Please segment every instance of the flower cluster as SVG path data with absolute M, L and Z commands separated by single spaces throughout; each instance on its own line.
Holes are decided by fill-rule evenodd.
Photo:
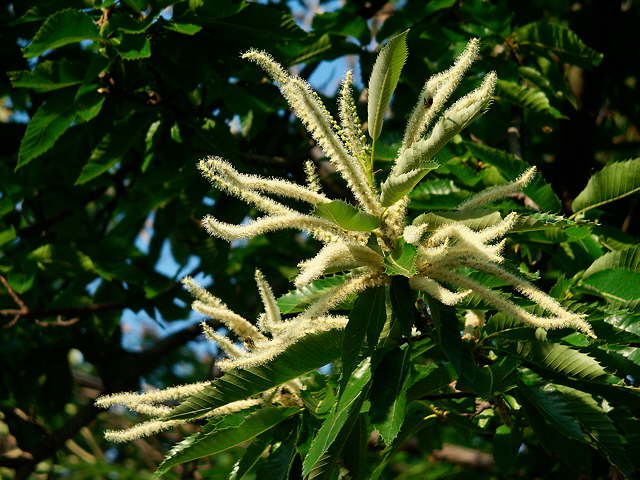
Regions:
M 260 272 L 256 271 L 256 280 L 265 310 L 255 324 L 233 312 L 220 300 L 187 278 L 184 283 L 196 299 L 192 306 L 195 310 L 222 323 L 236 336 L 245 340 L 242 347 L 204 324 L 204 334 L 224 351 L 228 358 L 219 363 L 222 369 L 245 368 L 267 362 L 306 334 L 345 327 L 346 317 L 330 315 L 331 310 L 346 299 L 370 287 L 388 284 L 391 279 L 385 269 L 385 259 L 401 244 L 411 245 L 415 252 L 415 274 L 410 276 L 409 285 L 448 305 L 454 305 L 471 295 L 479 297 L 483 302 L 526 325 L 547 328 L 572 327 L 593 337 L 591 328 L 581 315 L 566 310 L 555 300 L 504 266 L 505 237 L 518 221 L 517 213 L 512 213 L 503 218 L 497 212 L 487 217 L 482 207 L 520 191 L 537 175 L 533 166 L 513 182 L 480 192 L 458 206 L 456 220 L 437 221 L 423 214 L 407 225 L 408 194 L 425 175 L 436 167 L 435 157 L 445 144 L 487 109 L 497 80 L 494 72 L 487 74 L 479 87 L 456 101 L 442 112 L 451 95 L 478 54 L 479 41 L 473 38 L 451 68 L 428 79 L 410 116 L 397 157 L 386 179 L 377 186 L 373 174 L 372 147 L 367 143 L 351 92 L 352 73 L 347 73 L 339 94 L 339 123 L 333 119 L 319 97 L 303 79 L 289 74 L 265 52 L 252 50 L 242 55 L 263 68 L 276 83 L 293 110 L 347 184 L 361 213 L 377 219 L 377 227 L 369 231 L 351 230 L 339 222 L 313 214 L 313 209 L 332 201 L 323 193 L 313 163 L 306 164 L 307 184 L 301 185 L 285 180 L 240 173 L 220 157 L 211 157 L 200 161 L 199 168 L 215 187 L 255 207 L 263 216 L 243 225 L 228 224 L 210 216 L 203 218 L 203 225 L 211 235 L 230 241 L 250 238 L 276 230 L 296 229 L 305 231 L 324 244 L 316 256 L 301 263 L 295 286 L 301 288 L 329 273 L 340 271 L 346 273 L 344 282 L 326 290 L 301 313 L 289 318 L 283 318 L 271 289 Z M 99 398 L 98 405 L 105 407 L 120 403 L 137 412 L 159 417 L 167 412 L 166 402 L 183 398 L 202 388 L 204 383 L 144 394 L 121 394 Z M 474 271 L 486 273 L 499 278 L 546 312 L 545 316 L 533 314 L 504 295 L 480 283 L 469 274 Z M 111 432 L 107 435 L 114 440 L 124 440 L 170 427 L 175 422 L 156 419 L 123 432 Z M 472 338 L 483 324 L 484 314 L 480 311 L 467 311 L 465 337 Z M 210 412 L 209 416 L 247 407 L 237 402 Z M 280 201 L 278 197 L 296 200 L 307 207 L 297 211 Z M 291 384 L 288 391 L 295 393 L 299 385 Z M 481 211 L 486 221 L 478 222 Z M 264 398 L 242 402 L 262 402 Z

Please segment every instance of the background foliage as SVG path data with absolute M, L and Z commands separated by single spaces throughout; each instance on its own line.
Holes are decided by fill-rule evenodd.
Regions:
M 235 224 L 252 213 L 241 203 L 212 191 L 195 170 L 195 161 L 211 153 L 226 157 L 239 169 L 301 180 L 303 160 L 319 156 L 298 122 L 292 121 L 278 92 L 257 70 L 238 58 L 249 47 L 265 49 L 333 96 L 333 76 L 352 64 L 357 76 L 371 69 L 377 45 L 408 26 L 409 56 L 377 149 L 380 168 L 387 168 L 407 116 L 426 76 L 449 66 L 471 35 L 482 38 L 482 57 L 461 89 L 467 91 L 482 73 L 495 69 L 500 79 L 496 101 L 488 113 L 440 156 L 447 163 L 438 176 L 417 188 L 411 206 L 416 211 L 451 208 L 472 191 L 516 177 L 529 164 L 537 165 L 553 189 L 535 184 L 525 193 L 544 210 L 568 216 L 582 212 L 591 223 L 572 224 L 576 217 L 543 229 L 525 229 L 516 236 L 521 269 L 540 273 L 540 283 L 562 300 L 589 303 L 600 344 L 587 345 L 579 334 L 554 333 L 551 353 L 534 349 L 518 351 L 518 377 L 510 376 L 516 366 L 500 364 L 488 395 L 494 403 L 478 406 L 472 397 L 456 398 L 447 386 L 460 374 L 451 366 L 474 358 L 447 358 L 447 348 L 426 365 L 411 413 L 422 419 L 393 453 L 366 436 L 368 426 L 357 423 L 349 441 L 362 446 L 366 456 L 387 462 L 384 478 L 535 476 L 604 478 L 637 469 L 640 428 L 630 420 L 638 413 L 636 392 L 620 384 L 635 385 L 640 375 L 639 318 L 633 311 L 640 296 L 637 207 L 640 170 L 638 160 L 617 164 L 638 154 L 638 67 L 629 54 L 639 49 L 634 29 L 640 18 L 635 2 L 446 0 L 354 3 L 328 2 L 253 3 L 233 1 L 55 0 L 8 2 L 1 9 L 1 88 L 0 236 L 1 312 L 0 388 L 2 471 L 25 479 L 34 471 L 47 478 L 148 478 L 180 431 L 114 448 L 100 438 L 104 427 L 126 421 L 98 411 L 91 402 L 98 393 L 138 389 L 141 379 L 158 387 L 216 375 L 215 351 L 199 346 L 186 295 L 176 282 L 184 273 L 202 273 L 234 311 L 253 316 L 257 307 L 252 271 L 259 265 L 280 295 L 286 293 L 294 265 L 316 248 L 307 238 L 277 234 L 230 246 L 205 235 L 198 221 L 206 213 Z M 225 478 L 243 450 L 237 449 L 174 469 L 166 478 Z M 526 333 L 495 316 L 485 333 L 507 351 Z M 439 345 L 457 341 L 438 330 L 438 317 L 454 313 L 432 307 L 410 313 L 436 325 Z M 504 394 L 515 387 L 526 414 L 505 420 Z M 324 172 L 324 185 L 335 198 L 346 192 L 334 175 Z M 585 364 L 570 372 L 562 365 L 569 350 Z M 268 464 L 256 467 L 260 479 L 277 470 Z M 138 328 L 139 340 L 127 343 L 126 328 Z M 302 460 L 282 447 L 284 462 Z M 286 429 L 273 431 L 287 445 Z M 372 394 L 385 394 L 374 378 Z M 403 367 L 392 357 L 386 369 Z M 468 462 L 457 446 L 475 455 Z M 434 414 L 424 414 L 431 396 Z M 367 468 L 345 461 L 354 472 Z M 624 196 L 611 207 L 600 203 Z M 521 207 L 511 201 L 503 210 Z

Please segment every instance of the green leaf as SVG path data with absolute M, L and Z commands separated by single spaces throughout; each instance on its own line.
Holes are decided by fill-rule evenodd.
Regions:
M 200 392 L 190 397 L 172 410 L 164 419 L 190 419 L 199 417 L 213 409 L 237 400 L 241 400 L 268 390 L 307 373 L 311 372 L 333 361 L 341 354 L 342 346 L 342 330 L 331 330 L 318 333 L 306 335 L 268 362 L 257 366 L 227 371 L 223 376 L 215 380 Z
M 369 388 L 371 379 L 371 358 L 365 358 L 353 373 L 339 399 L 335 409 L 324 421 L 314 438 L 303 462 L 303 476 L 308 475 L 314 467 L 321 459 L 335 441 L 338 435 L 350 419 L 356 419 Z
M 360 356 L 369 356 L 376 347 L 386 319 L 386 295 L 384 287 L 368 288 L 358 296 L 349 315 L 349 320 L 344 332 L 342 360 L 343 366 L 342 372 L 343 384 L 349 379 L 351 373 L 360 360 Z
M 3 229 L 5 230 L 0 231 L 0 246 L 1 246 L 15 239 L 16 237 L 16 232 L 14 227 L 11 226 L 7 229 Z
M 194 24 L 186 23 L 181 23 L 171 22 L 163 27 L 167 29 L 182 34 L 191 36 L 197 33 L 201 30 L 203 26 Z
M 348 230 L 357 231 L 372 231 L 380 226 L 380 219 L 377 217 L 364 212 L 344 201 L 340 200 L 317 204 L 312 214 L 331 221 Z
M 514 392 L 518 399 L 532 405 L 554 428 L 567 437 L 584 443 L 584 435 L 577 420 L 572 416 L 571 409 L 564 397 L 551 385 L 529 385 L 519 382 L 518 388 Z
M 55 95 L 51 95 L 38 109 L 35 114 L 31 119 L 27 126 L 26 132 L 20 144 L 18 164 L 17 169 L 27 165 L 30 161 L 48 151 L 72 124 L 76 114 L 74 107 L 73 100 L 67 92 L 61 92 L 61 94 Z
M 282 314 L 297 313 L 302 311 L 309 305 L 324 295 L 330 290 L 344 283 L 349 278 L 348 275 L 334 275 L 319 279 L 301 288 L 291 291 L 277 299 L 277 304 Z
M 502 474 L 507 474 L 513 471 L 518 459 L 518 455 L 522 440 L 521 432 L 516 427 L 512 428 L 506 425 L 500 425 L 496 430 L 494 435 L 493 450 L 495 460 L 497 468 Z
M 603 55 L 589 47 L 580 39 L 576 33 L 566 27 L 556 24 L 541 21 L 528 24 L 514 31 L 514 36 L 517 43 L 520 47 L 530 48 L 541 55 L 546 56 L 552 53 L 559 57 L 563 61 L 588 68 L 599 65 L 602 60 Z
M 91 153 L 89 160 L 83 167 L 74 185 L 82 185 L 94 179 L 103 174 L 123 160 L 124 156 L 129 152 L 133 144 L 138 138 L 146 124 L 143 118 L 139 116 L 132 116 L 112 126 L 111 132 L 104 136 L 100 142 Z
M 31 58 L 43 54 L 48 50 L 57 48 L 71 43 L 75 43 L 84 40 L 100 40 L 99 32 L 92 18 L 87 14 L 78 10 L 72 9 L 65 9 L 55 13 L 46 20 L 37 32 L 30 43 L 24 50 L 24 57 Z
M 521 85 L 515 82 L 498 80 L 497 85 L 501 96 L 511 103 L 536 112 L 548 114 L 557 119 L 565 119 L 568 118 L 551 105 L 547 96 L 543 91 L 535 87 Z
M 286 480 L 290 478 L 290 471 L 296 455 L 296 445 L 299 435 L 299 426 L 297 423 L 292 430 L 290 426 L 285 424 L 281 427 L 289 427 L 288 435 L 284 438 L 275 438 L 279 441 L 271 447 L 268 457 L 259 462 L 256 469 L 256 478 L 263 480 Z
M 464 142 L 471 154 L 477 156 L 478 159 L 497 167 L 501 174 L 509 181 L 513 181 L 531 165 L 515 156 L 503 151 L 472 142 Z M 552 189 L 550 185 L 546 183 L 539 172 L 523 191 L 543 210 L 552 212 L 561 210 L 561 203 L 559 199 Z
M 640 158 L 620 162 L 610 163 L 590 178 L 585 189 L 572 201 L 572 209 L 576 215 L 628 196 L 640 191 Z
M 607 378 L 608 374 L 600 364 L 592 357 L 575 349 L 563 344 L 547 342 L 528 342 L 518 344 L 518 354 L 525 359 L 541 367 L 574 379 L 590 381 L 601 381 Z
M 406 42 L 408 30 L 391 38 L 381 50 L 378 55 L 372 71 L 369 83 L 368 106 L 368 129 L 370 137 L 375 141 L 380 135 L 384 118 L 384 114 L 393 93 L 397 85 L 400 75 L 408 54 Z
M 636 315 L 628 314 L 618 314 L 605 317 L 603 321 L 613 326 L 618 329 L 635 335 L 640 337 L 640 316 Z
M 633 304 L 640 298 L 640 272 L 636 272 L 620 269 L 613 269 L 592 274 L 588 279 L 584 279 L 581 284 L 612 303 Z
M 402 238 L 400 238 L 396 247 L 391 253 L 391 254 L 384 257 L 385 273 L 390 276 L 401 275 L 409 278 L 413 276 L 417 273 L 416 263 L 417 257 L 417 247 L 406 242 Z
M 581 284 L 608 300 L 613 302 L 634 304 L 640 297 L 640 247 L 635 246 L 625 249 L 612 251 L 596 259 L 588 269 L 584 272 Z
M 247 448 L 241 459 L 236 462 L 232 470 L 228 480 L 241 480 L 247 476 L 253 467 L 257 464 L 265 450 L 273 441 L 272 434 L 272 430 L 270 430 L 254 439 L 252 443 Z
M 6 72 L 14 88 L 28 88 L 40 93 L 42 93 L 64 88 L 82 83 L 85 74 L 86 66 L 80 62 L 72 61 L 64 58 L 54 61 L 49 61 L 39 62 L 33 71 L 26 70 Z
M 174 446 L 157 470 L 157 474 L 163 474 L 173 467 L 189 461 L 219 453 L 254 438 L 275 426 L 300 411 L 298 407 L 265 407 L 258 410 L 248 416 L 237 426 L 226 428 L 219 428 L 217 419 L 212 420 L 204 427 L 203 431 L 191 436 Z
M 615 269 L 621 269 L 636 272 L 640 272 L 640 246 L 635 246 L 625 249 L 612 251 L 596 259 L 584 273 L 583 278 L 588 278 L 593 275 L 600 272 Z
M 390 206 L 412 191 L 415 187 L 426 174 L 438 168 L 440 165 L 437 161 L 430 160 L 423 166 L 405 173 L 398 176 L 388 177 L 382 185 L 381 190 L 381 202 L 383 206 Z
M 125 34 L 120 44 L 117 48 L 119 55 L 126 60 L 137 60 L 151 57 L 151 46 L 149 38 L 145 35 L 133 35 Z
M 599 451 L 625 475 L 630 475 L 633 468 L 630 462 L 624 446 L 626 442 L 617 430 L 610 418 L 590 394 L 562 385 L 554 386 L 561 392 L 573 414 L 596 445 Z
M 370 399 L 372 404 L 371 415 L 372 422 L 384 440 L 386 445 L 390 445 L 397 436 L 404 421 L 407 405 L 407 390 L 411 382 L 409 372 L 411 365 L 411 349 L 409 344 L 403 344 L 386 355 L 376 369 L 371 392 Z

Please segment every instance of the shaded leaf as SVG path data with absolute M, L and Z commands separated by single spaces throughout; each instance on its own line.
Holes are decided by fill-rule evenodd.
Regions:
M 330 448 L 347 422 L 351 419 L 355 420 L 368 391 L 371 378 L 371 359 L 366 357 L 352 374 L 345 388 L 341 393 L 334 411 L 326 418 L 314 438 L 303 462 L 303 476 L 308 475 Z
M 561 119 L 568 118 L 551 105 L 548 98 L 544 92 L 536 87 L 524 86 L 514 82 L 502 80 L 498 80 L 497 85 L 500 96 L 510 102 L 525 108 L 536 112 L 548 114 L 555 118 Z
M 411 350 L 409 344 L 403 344 L 386 355 L 376 369 L 370 399 L 372 404 L 371 419 L 374 426 L 379 432 L 387 445 L 392 443 L 398 434 L 405 417 L 407 405 L 407 391 L 412 379 L 408 376 L 411 365 Z
M 17 168 L 21 168 L 37 157 L 49 150 L 71 125 L 76 115 L 72 97 L 66 92 L 59 95 L 51 96 L 38 109 L 27 126 L 27 130 L 20 144 L 19 157 Z
M 566 27 L 556 24 L 541 21 L 531 23 L 519 28 L 514 31 L 514 37 L 519 46 L 533 49 L 536 53 L 547 55 L 551 52 L 556 55 L 562 60 L 573 64 L 587 67 L 598 66 L 602 60 L 603 55 L 589 47 L 580 39 L 576 33 Z
M 577 214 L 582 213 L 633 194 L 640 191 L 640 158 L 620 162 L 610 163 L 590 178 L 585 189 L 572 201 L 572 210 Z
M 633 469 L 624 447 L 625 441 L 619 433 L 610 418 L 590 394 L 562 385 L 555 386 L 561 392 L 572 413 L 592 439 L 601 453 L 625 475 L 629 475 Z
M 386 319 L 386 307 L 385 302 L 386 296 L 384 287 L 368 288 L 358 296 L 349 315 L 349 320 L 344 332 L 342 362 L 343 366 L 342 373 L 344 386 L 349 378 L 351 373 L 360 360 L 360 355 L 368 356 L 375 349 Z
M 126 60 L 137 60 L 147 58 L 151 56 L 151 46 L 149 38 L 145 35 L 133 35 L 125 34 L 121 42 L 117 48 L 119 55 Z
M 79 84 L 83 82 L 86 66 L 79 62 L 69 60 L 64 58 L 54 61 L 49 61 L 39 62 L 33 71 L 26 70 L 6 72 L 14 88 L 28 88 L 38 92 L 47 92 Z
M 301 410 L 296 407 L 263 407 L 247 416 L 239 425 L 226 428 L 220 428 L 216 419 L 212 420 L 198 433 L 187 438 L 173 447 L 156 471 L 161 474 L 166 472 L 173 467 L 192 460 L 216 454 L 252 439 L 270 429 Z
M 470 153 L 478 157 L 478 159 L 495 166 L 507 180 L 512 181 L 522 174 L 530 165 L 517 157 L 504 151 L 476 143 L 470 142 L 465 142 L 465 146 L 469 149 Z M 533 180 L 523 191 L 543 210 L 550 211 L 559 211 L 561 208 L 561 203 L 559 199 L 552 189 L 550 185 L 546 183 L 540 174 L 536 174 Z

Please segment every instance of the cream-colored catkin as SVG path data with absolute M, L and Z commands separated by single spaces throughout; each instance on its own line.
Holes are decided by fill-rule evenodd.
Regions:
M 468 296 L 471 292 L 471 290 L 467 290 L 463 292 L 453 292 L 439 284 L 438 282 L 430 278 L 424 277 L 412 277 L 409 281 L 410 286 L 414 289 L 424 291 L 442 303 L 451 306 L 456 304 Z
M 199 163 L 199 168 L 207 178 L 212 176 L 221 178 L 228 183 L 233 184 L 234 188 L 240 189 L 244 192 L 249 191 L 262 192 L 306 202 L 314 205 L 321 203 L 329 202 L 331 200 L 319 192 L 319 188 L 308 188 L 290 181 L 276 178 L 269 178 L 251 174 L 244 174 L 237 171 L 230 164 L 219 157 L 209 157 Z
M 312 160 L 306 160 L 304 165 L 304 169 L 306 178 L 307 187 L 312 191 L 316 193 L 320 194 L 322 188 L 321 185 L 320 179 L 318 174 L 318 170 L 315 164 Z M 327 198 L 327 202 L 331 200 Z
M 259 291 L 265 310 L 265 320 L 264 324 L 268 331 L 271 331 L 272 327 L 281 324 L 282 320 L 280 310 L 277 304 L 277 302 L 272 290 L 261 271 L 256 269 L 255 274 L 255 278 Z
M 511 194 L 519 192 L 525 188 L 535 175 L 536 171 L 536 167 L 531 167 L 513 182 L 507 184 L 489 188 L 469 198 L 458 206 L 458 210 L 467 210 L 480 207 L 487 204 L 506 197 Z
M 150 404 L 181 400 L 200 391 L 211 383 L 209 382 L 197 382 L 199 383 L 188 384 L 172 387 L 161 390 L 153 390 L 141 393 L 124 392 L 106 395 L 98 397 L 95 401 L 96 406 L 102 408 L 107 408 L 114 405 L 123 405 L 128 407 L 132 405 L 143 404 Z
M 194 310 L 221 322 L 225 324 L 228 328 L 241 337 L 248 337 L 256 340 L 264 338 L 264 337 L 255 326 L 241 316 L 232 311 L 225 306 L 224 308 L 214 307 L 203 303 L 199 301 L 195 301 L 192 305 Z
M 227 337 L 218 333 L 210 326 L 206 322 L 202 322 L 201 327 L 205 336 L 208 340 L 213 342 L 229 357 L 234 358 L 239 357 L 247 353 L 247 352 L 236 345 Z
M 412 145 L 428 127 L 447 101 L 450 96 L 458 85 L 466 72 L 478 56 L 480 41 L 475 37 L 469 41 L 465 49 L 451 68 L 432 77 L 426 82 L 419 96 L 418 102 L 413 110 L 405 130 L 402 146 L 403 150 Z
M 482 299 L 500 311 L 523 323 L 528 324 L 534 327 L 540 327 L 550 329 L 571 327 L 582 332 L 591 337 L 595 337 L 592 328 L 584 319 L 584 315 L 574 314 L 567 316 L 543 317 L 532 314 L 506 299 L 502 296 L 476 281 L 464 275 L 452 272 L 449 268 L 432 268 L 430 274 L 437 279 L 467 288 L 471 290 Z
M 339 116 L 346 145 L 351 154 L 357 158 L 360 158 L 366 155 L 365 146 L 362 141 L 363 135 L 360 120 L 357 113 L 357 109 L 352 94 L 352 72 L 350 70 L 346 73 L 340 89 L 338 101 L 339 109 Z
M 313 234 L 317 231 L 327 234 L 333 237 L 340 237 L 345 239 L 349 239 L 349 235 L 341 228 L 329 221 L 321 218 L 308 215 L 298 214 L 291 214 L 289 215 L 278 215 L 261 217 L 244 225 L 236 225 L 222 222 L 211 216 L 204 217 L 202 221 L 203 225 L 210 235 L 218 237 L 228 241 L 239 240 L 253 238 L 259 235 L 279 230 L 288 229 L 294 229 L 307 231 Z

